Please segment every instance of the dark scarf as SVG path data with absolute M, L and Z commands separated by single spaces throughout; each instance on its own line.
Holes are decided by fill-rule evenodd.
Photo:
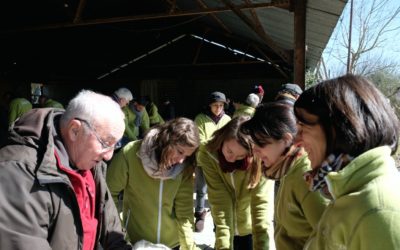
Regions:
M 215 124 L 219 124 L 218 123 L 225 113 L 223 110 L 218 116 L 217 116 L 213 114 L 210 110 L 207 110 L 205 114 L 211 118 L 213 120 Z
M 330 197 L 329 190 L 327 190 L 327 184 L 325 178 L 330 172 L 336 172 L 340 170 L 345 166 L 354 158 L 350 155 L 341 153 L 336 155 L 334 154 L 329 155 L 326 159 L 321 165 L 321 167 L 312 170 L 304 173 L 304 178 L 308 185 L 310 190 L 313 191 L 321 190 L 322 193 L 328 197 Z
M 227 162 L 221 150 L 218 150 L 218 155 L 219 165 L 224 173 L 229 173 L 235 171 L 233 170 L 237 170 L 246 171 L 250 166 L 249 162 L 249 158 L 248 156 L 241 160 L 240 160 L 233 162 Z

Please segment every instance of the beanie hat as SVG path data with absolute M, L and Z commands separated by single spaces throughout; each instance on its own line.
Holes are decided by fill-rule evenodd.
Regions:
M 209 97 L 208 103 L 210 104 L 216 102 L 222 102 L 227 103 L 226 99 L 225 94 L 224 94 L 221 92 L 216 91 L 216 92 L 211 93 Z
M 285 84 L 283 84 L 278 92 L 285 93 L 289 93 L 293 95 L 301 95 L 303 91 L 302 90 L 297 84 L 289 83 Z
M 259 98 L 256 94 L 252 93 L 248 95 L 246 99 L 246 104 L 254 108 L 259 104 Z
M 253 90 L 252 92 L 256 94 L 259 94 L 264 95 L 264 90 L 262 86 L 260 85 L 255 85 Z
M 126 88 L 120 88 L 113 93 L 119 98 L 123 98 L 127 100 L 127 101 L 131 101 L 133 98 L 133 96 L 130 90 Z

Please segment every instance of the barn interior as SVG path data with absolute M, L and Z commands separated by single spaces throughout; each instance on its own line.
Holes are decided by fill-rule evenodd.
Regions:
M 36 1 L 18 0 L 1 3 L 0 28 L 1 43 L 0 72 L 0 94 L 9 91 L 34 101 L 40 91 L 65 104 L 81 89 L 89 89 L 108 94 L 120 87 L 128 87 L 135 96 L 148 95 L 157 104 L 167 97 L 174 102 L 177 114 L 192 118 L 206 101 L 208 94 L 216 90 L 224 92 L 231 100 L 242 102 L 254 85 L 261 84 L 265 90 L 265 100 L 272 100 L 281 83 L 293 82 L 304 88 L 304 75 L 306 70 L 312 70 L 316 67 L 346 4 L 347 0 L 190 0 L 151 0 L 141 1 L 119 0 L 40 0 Z

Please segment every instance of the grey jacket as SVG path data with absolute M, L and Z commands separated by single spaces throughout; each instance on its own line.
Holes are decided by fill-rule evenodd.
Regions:
M 42 250 L 51 249 L 76 250 L 83 248 L 83 232 L 78 204 L 71 184 L 67 175 L 58 169 L 54 153 L 54 145 L 53 136 L 55 131 L 54 118 L 60 116 L 63 111 L 55 109 L 36 109 L 28 113 L 16 122 L 10 133 L 6 146 L 0 149 L 0 249 L 38 249 Z M 98 220 L 97 237 L 95 249 L 132 249 L 125 241 L 116 209 L 104 179 L 106 165 L 102 162 L 92 170 L 96 186 L 96 210 L 95 215 Z

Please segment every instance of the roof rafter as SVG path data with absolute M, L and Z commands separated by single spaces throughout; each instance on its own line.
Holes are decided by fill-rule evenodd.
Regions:
M 239 8 L 230 1 L 228 0 L 221 0 L 224 4 L 230 8 L 240 19 L 258 35 L 272 50 L 288 64 L 292 64 L 292 57 L 291 57 L 289 52 L 279 47 L 273 40 L 265 31 L 262 27 L 261 25 L 258 25 L 245 15 L 242 11 L 243 10 Z M 286 1 L 287 4 L 289 4 L 289 1 Z
M 85 26 L 104 24 L 118 23 L 135 21 L 144 20 L 150 20 L 167 18 L 187 16 L 202 15 L 212 14 L 226 12 L 230 12 L 233 10 L 228 7 L 217 7 L 215 8 L 209 8 L 200 10 L 190 11 L 176 11 L 172 13 L 158 13 L 142 15 L 126 16 L 119 17 L 105 18 L 86 20 L 82 20 L 75 22 L 69 22 L 57 23 L 45 25 L 39 25 L 31 27 L 19 28 L 11 30 L 4 30 L 0 32 L 1 33 L 5 33 L 25 31 L 31 31 L 51 29 L 66 28 Z M 269 8 L 275 7 L 282 8 L 288 8 L 290 4 L 286 1 L 278 1 L 280 2 L 266 3 L 259 3 L 235 5 L 235 9 L 242 10 L 252 9 Z

